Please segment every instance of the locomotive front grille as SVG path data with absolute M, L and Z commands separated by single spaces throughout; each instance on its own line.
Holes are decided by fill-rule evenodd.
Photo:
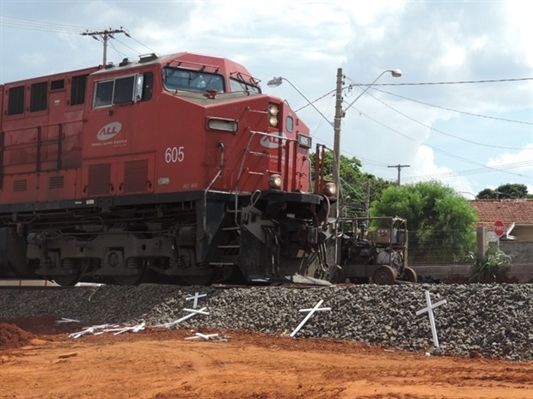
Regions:
M 89 166 L 88 189 L 88 195 L 105 195 L 109 194 L 111 185 L 111 166 L 110 162 L 105 164 L 97 164 Z

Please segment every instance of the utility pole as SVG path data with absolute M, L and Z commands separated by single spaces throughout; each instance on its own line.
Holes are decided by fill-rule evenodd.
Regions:
M 401 182 L 400 178 L 401 174 L 401 169 L 405 167 L 410 167 L 410 165 L 404 165 L 399 164 L 395 165 L 391 165 L 387 167 L 392 168 L 397 168 L 398 172 L 397 183 L 399 187 Z
M 365 201 L 365 216 L 368 218 L 370 215 L 370 201 L 371 191 L 370 193 L 371 185 L 371 181 L 369 178 L 367 181 L 367 191 Z
M 341 121 L 344 114 L 342 107 L 343 98 L 342 94 L 343 82 L 343 75 L 342 68 L 338 68 L 337 72 L 336 87 L 336 100 L 334 126 L 334 148 L 333 179 L 336 186 L 337 193 L 336 194 L 335 217 L 336 221 L 336 232 L 340 225 L 339 221 L 341 184 L 340 175 L 340 166 L 341 152 L 340 148 L 341 130 Z M 340 242 L 341 238 L 339 234 L 336 234 L 335 241 L 335 263 L 336 265 L 340 264 L 340 252 L 342 246 Z
M 100 31 L 85 32 L 80 35 L 88 36 L 92 36 L 96 40 L 102 40 L 103 44 L 103 66 L 105 67 L 107 63 L 107 47 L 109 38 L 113 38 L 113 34 L 119 33 L 123 33 L 129 37 L 129 35 L 121 26 L 121 29 L 112 29 Z

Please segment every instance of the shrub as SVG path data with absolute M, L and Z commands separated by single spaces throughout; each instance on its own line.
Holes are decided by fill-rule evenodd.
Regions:
M 470 281 L 481 282 L 496 282 L 497 277 L 505 275 L 512 261 L 512 257 L 497 247 L 490 247 L 482 257 L 474 254 L 470 252 L 469 257 L 473 260 Z

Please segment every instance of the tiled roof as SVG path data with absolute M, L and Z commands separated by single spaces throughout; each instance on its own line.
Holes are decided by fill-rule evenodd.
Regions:
M 529 224 L 533 225 L 533 200 L 525 199 L 513 199 L 511 200 L 472 200 L 471 205 L 478 210 L 479 225 L 491 227 L 493 226 L 495 221 L 500 220 L 507 226 L 509 226 L 514 223 L 519 224 Z

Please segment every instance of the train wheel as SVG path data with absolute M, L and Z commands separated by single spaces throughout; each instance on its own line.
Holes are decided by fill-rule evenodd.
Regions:
M 54 281 L 57 284 L 61 286 L 74 286 L 80 281 L 81 275 L 79 274 L 74 274 L 72 275 L 64 275 L 50 276 L 50 280 Z
M 332 265 L 330 268 L 328 281 L 333 284 L 341 284 L 346 282 L 346 276 L 343 268 L 339 265 Z
M 119 285 L 127 286 L 138 285 L 144 281 L 147 275 L 148 271 L 146 260 L 141 258 L 131 257 L 126 260 L 126 267 L 131 273 L 134 271 L 136 272 L 132 274 L 122 275 L 117 275 L 112 277 L 115 282 Z
M 194 276 L 180 276 L 180 280 L 181 279 L 187 284 L 193 286 L 204 286 L 209 285 L 213 282 L 213 277 L 210 275 L 196 275 Z
M 375 284 L 382 285 L 387 285 L 394 284 L 396 278 L 396 274 L 392 268 L 388 266 L 380 266 L 375 272 L 373 276 L 373 281 Z
M 404 270 L 404 272 L 403 279 L 410 282 L 416 283 L 418 279 L 415 270 L 409 267 L 405 267 Z
M 142 281 L 144 277 L 144 274 L 134 274 L 136 275 L 115 276 L 113 276 L 113 279 L 117 285 L 128 286 L 138 285 L 143 282 Z

